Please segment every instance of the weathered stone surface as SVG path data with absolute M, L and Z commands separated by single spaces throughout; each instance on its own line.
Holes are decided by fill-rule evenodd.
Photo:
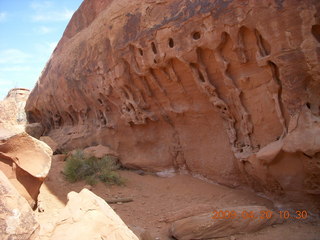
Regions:
M 214 212 L 220 213 L 219 212 L 231 214 L 231 212 L 236 213 L 236 219 L 231 219 L 224 217 L 217 219 L 213 219 L 214 216 L 218 216 L 220 214 L 207 213 L 182 219 L 173 223 L 170 229 L 171 235 L 179 240 L 202 239 L 209 239 L 229 236 L 233 234 L 254 232 L 273 224 L 282 222 L 278 214 L 262 206 L 242 206 L 240 207 L 231 207 L 227 209 L 220 209 Z
M 57 143 L 51 138 L 48 136 L 42 136 L 41 138 L 40 136 L 40 141 L 44 142 L 45 143 L 51 148 L 52 152 L 55 152 L 58 148 L 59 147 Z
M 319 183 L 319 157 L 316 153 L 318 148 L 317 142 L 310 148 L 294 145 L 298 136 L 310 136 L 312 129 L 320 129 L 317 123 L 289 133 L 289 125 L 305 107 L 310 108 L 309 119 L 318 118 L 320 101 L 319 52 L 320 1 L 311 0 L 302 1 L 292 0 L 276 1 L 232 0 L 159 1 L 121 0 L 113 1 L 85 0 L 70 22 L 36 86 L 30 95 L 26 107 L 28 117 L 31 122 L 41 122 L 47 134 L 67 150 L 100 144 L 109 146 L 119 153 L 123 165 L 150 171 L 163 171 L 169 169 L 188 171 L 227 185 L 235 185 L 246 182 L 254 188 L 268 193 L 282 195 L 292 192 L 300 203 L 314 197 L 305 195 L 306 191 L 318 195 Z M 259 150 L 278 140 L 282 140 L 291 134 L 290 151 L 276 150 L 265 161 L 255 157 Z
M 81 240 L 94 239 L 117 240 L 138 240 L 138 239 L 113 210 L 104 200 L 87 189 L 83 189 L 80 193 L 71 192 L 67 195 L 69 200 L 66 206 L 62 211 L 60 215 L 50 239 L 53 240 L 64 240 L 77 239 Z
M 42 135 L 44 131 L 44 130 L 43 126 L 39 123 L 34 123 L 30 124 L 26 124 L 25 127 L 25 132 L 26 132 L 33 137 L 39 139 Z
M 39 178 L 45 178 L 47 175 L 51 165 L 51 159 L 52 151 L 48 145 L 43 142 L 31 137 L 25 133 L 21 133 L 13 136 L 5 140 L 1 140 L 0 147 L 1 156 L 5 158 L 10 158 L 21 168 L 29 173 L 33 176 Z
M 298 113 L 296 117 L 289 123 L 292 127 L 289 131 L 288 135 L 285 137 L 284 142 L 283 150 L 287 152 L 295 153 L 296 152 L 302 152 L 310 156 L 314 156 L 316 153 L 320 152 L 320 116 L 315 116 L 317 115 L 312 114 L 311 110 L 306 107 L 302 108 L 300 113 Z
M 205 204 L 200 204 L 196 205 L 188 206 L 187 208 L 178 210 L 179 211 L 171 212 L 168 214 L 167 214 L 161 219 L 160 220 L 168 223 L 177 221 L 178 220 L 192 216 L 198 215 L 202 213 L 207 213 L 207 212 L 215 210 L 216 208 L 211 205 Z
M 57 154 L 52 157 L 52 161 L 60 161 L 61 162 L 66 160 L 67 156 L 67 154 Z
M 48 173 L 51 165 L 52 149 L 44 143 L 32 137 L 25 133 L 18 134 L 8 134 L 0 140 L 0 168 L 16 188 L 22 196 L 26 198 L 32 207 L 36 206 L 37 196 L 38 196 L 40 187 Z
M 24 108 L 25 108 L 26 101 L 28 97 L 30 92 L 28 89 L 19 88 L 15 88 L 10 90 L 6 97 L 6 98 L 1 101 L 0 102 L 0 128 L 5 128 L 10 131 L 16 133 L 20 133 L 24 131 L 24 125 L 27 123 L 26 116 Z
M 0 169 L 0 171 L 0 230 L 0 239 L 5 240 L 31 240 L 36 239 L 37 233 L 39 226 L 34 217 L 33 212 L 28 203 L 17 191 L 4 174 Z
M 4 122 L 13 124 L 14 125 L 19 124 L 23 124 L 27 122 L 26 117 L 25 111 L 24 110 L 26 102 L 27 99 L 30 93 L 30 90 L 21 88 L 15 88 L 11 90 L 10 90 L 7 96 L 4 100 L 0 101 L 0 122 Z
M 151 235 L 146 229 L 139 227 L 130 227 L 130 228 L 138 238 L 140 240 L 154 240 L 155 238 L 151 236 Z
M 264 163 L 269 163 L 276 158 L 276 157 L 280 152 L 282 150 L 283 144 L 283 140 L 281 139 L 271 143 L 264 147 L 259 150 L 256 155 L 257 159 L 264 161 Z
M 84 155 L 88 157 L 93 157 L 91 156 L 98 158 L 102 158 L 108 155 L 111 155 L 117 157 L 118 155 L 117 153 L 108 147 L 106 146 L 100 145 L 96 145 L 98 146 L 94 146 L 86 148 L 83 151 Z

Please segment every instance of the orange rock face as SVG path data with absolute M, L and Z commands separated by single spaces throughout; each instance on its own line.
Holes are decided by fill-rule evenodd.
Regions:
M 256 190 L 289 197 L 294 200 L 302 198 L 306 201 L 313 201 L 320 193 L 320 149 L 316 140 L 311 147 L 306 147 L 305 141 L 315 128 L 319 131 L 318 119 L 319 115 L 320 65 L 320 1 L 310 0 L 303 1 L 291 0 L 234 1 L 210 0 L 180 1 L 119 0 L 115 1 L 85 0 L 70 22 L 60 42 L 55 50 L 35 88 L 31 93 L 26 106 L 29 122 L 41 122 L 49 136 L 66 149 L 96 145 L 109 146 L 119 153 L 123 166 L 155 171 L 173 169 L 198 174 L 227 185 L 238 185 L 246 182 Z M 306 126 L 298 120 L 300 116 L 311 122 Z M 274 142 L 280 140 L 281 146 Z

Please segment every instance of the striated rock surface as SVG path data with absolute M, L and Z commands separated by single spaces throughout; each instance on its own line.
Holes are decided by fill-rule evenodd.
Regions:
M 318 203 L 320 184 L 319 145 L 316 133 L 320 130 L 318 122 L 320 101 L 320 67 L 319 62 L 320 50 L 320 2 L 315 0 L 298 1 L 294 0 L 275 1 L 205 0 L 184 1 L 120 0 L 115 1 L 85 0 L 70 22 L 36 86 L 31 93 L 26 106 L 29 122 L 41 122 L 47 134 L 66 150 L 95 145 L 107 145 L 119 153 L 123 165 L 150 171 L 161 171 L 172 169 L 194 173 L 224 184 L 235 186 L 245 182 L 257 190 L 298 201 L 306 206 L 306 202 Z M 311 146 L 305 146 L 311 141 L 310 134 L 314 140 Z M 302 119 L 308 119 L 309 123 L 303 123 Z
M 31 240 L 36 239 L 38 228 L 39 230 L 39 225 L 35 220 L 33 212 L 28 203 L 17 191 L 4 174 L 0 169 L 0 171 L 0 230 L 0 239 L 5 240 L 11 240 L 15 239 L 24 240 Z
M 207 213 L 182 219 L 177 221 L 172 224 L 170 229 L 171 235 L 180 240 L 199 239 L 210 239 L 224 237 L 239 233 L 247 233 L 254 232 L 271 225 L 282 222 L 278 214 L 262 206 L 243 206 L 239 207 L 231 207 L 227 209 L 220 209 L 210 213 Z
M 67 195 L 69 200 L 66 206 L 61 213 L 50 238 L 50 240 L 89 239 L 123 240 L 139 240 L 121 219 L 105 201 L 87 189 L 83 189 L 80 193 L 71 192 Z

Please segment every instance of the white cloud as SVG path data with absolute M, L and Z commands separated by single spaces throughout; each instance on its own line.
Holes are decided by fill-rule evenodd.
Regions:
M 72 10 L 65 8 L 61 10 L 62 9 L 56 7 L 53 2 L 49 1 L 35 1 L 31 3 L 30 7 L 34 10 L 34 14 L 32 16 L 32 20 L 36 22 L 51 22 L 66 21 L 70 20 L 71 17 L 74 12 L 74 10 Z
M 37 10 L 43 10 L 48 9 L 52 7 L 53 7 L 53 2 L 49 1 L 35 1 L 31 3 L 30 6 L 32 9 Z
M 5 98 L 10 89 L 14 88 L 14 83 L 12 81 L 8 80 L 0 79 L 0 101 Z
M 67 9 L 62 10 L 64 11 L 47 11 L 39 12 L 32 16 L 32 20 L 36 22 L 51 22 L 66 21 L 70 20 L 74 12 L 74 11 Z
M 44 35 L 52 32 L 53 30 L 54 29 L 44 26 L 40 26 L 37 30 L 37 32 Z
M 29 66 L 11 66 L 7 67 L 4 67 L 0 68 L 0 72 L 11 72 L 15 71 L 17 72 L 26 71 L 30 71 L 31 69 L 31 67 Z M 0 84 L 1 86 L 1 81 Z
M 2 87 L 3 86 L 7 86 L 12 85 L 12 83 L 8 81 L 0 80 L 0 86 Z
M 7 13 L 5 12 L 0 12 L 0 22 L 4 22 L 7 18 Z
M 28 54 L 18 49 L 6 49 L 0 51 L 0 64 L 14 64 L 25 63 L 31 56 Z
M 57 45 L 58 42 L 43 42 L 39 43 L 35 43 L 34 47 L 35 51 L 35 53 L 37 56 L 38 60 L 41 59 L 41 61 L 45 63 L 49 58 L 52 53 Z M 41 67 L 43 67 L 42 65 Z

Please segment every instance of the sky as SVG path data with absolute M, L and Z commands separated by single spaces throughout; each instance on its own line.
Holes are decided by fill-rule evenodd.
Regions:
M 71 17 L 81 4 L 83 0 L 51 0 L 47 1 L 35 0 L 0 0 L 0 101 L 4 98 L 10 89 L 18 87 L 25 88 L 32 90 L 52 52 L 60 39 Z

